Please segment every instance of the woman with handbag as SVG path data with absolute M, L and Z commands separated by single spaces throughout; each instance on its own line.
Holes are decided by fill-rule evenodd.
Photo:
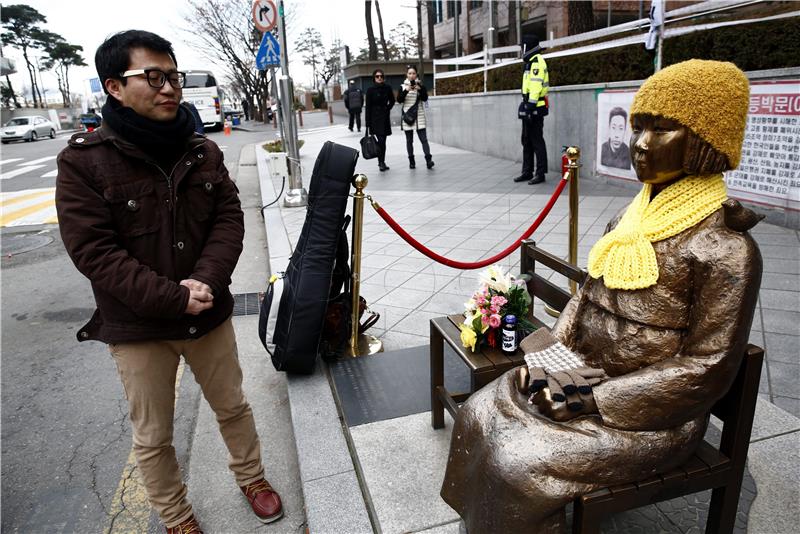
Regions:
M 417 79 L 417 69 L 413 66 L 408 66 L 406 79 L 398 92 L 397 100 L 402 106 L 402 116 L 401 127 L 405 134 L 410 169 L 415 169 L 415 160 L 413 148 L 413 134 L 415 129 L 422 145 L 428 170 L 434 166 L 427 137 L 426 126 L 426 117 L 423 103 L 428 100 L 427 88 Z
M 372 135 L 376 137 L 378 145 L 378 155 L 379 171 L 385 171 L 390 169 L 385 163 L 386 143 L 386 137 L 391 134 L 390 111 L 394 104 L 394 96 L 390 87 L 385 84 L 385 75 L 383 69 L 376 69 L 373 73 L 374 85 L 368 89 L 366 93 L 365 120 L 367 129 L 366 136 Z

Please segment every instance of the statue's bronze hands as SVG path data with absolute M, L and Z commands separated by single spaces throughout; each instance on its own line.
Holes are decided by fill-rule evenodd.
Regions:
M 546 373 L 543 368 L 535 367 L 521 366 L 516 370 L 515 382 L 517 389 L 521 394 L 528 395 L 537 393 L 538 391 L 547 386 Z
M 532 402 L 538 405 L 540 412 L 557 421 L 566 421 L 578 416 L 597 412 L 597 407 L 592 394 L 592 387 L 603 381 L 607 376 L 602 369 L 584 367 L 546 374 L 539 368 L 530 368 L 530 374 L 541 372 L 541 376 L 535 388 L 533 376 L 528 379 L 529 390 L 533 395 Z
M 548 387 L 541 390 L 533 396 L 532 402 L 537 405 L 540 413 L 555 421 L 564 422 L 583 415 L 599 413 L 592 393 L 585 394 L 577 393 L 573 395 L 565 395 L 563 401 L 555 400 Z

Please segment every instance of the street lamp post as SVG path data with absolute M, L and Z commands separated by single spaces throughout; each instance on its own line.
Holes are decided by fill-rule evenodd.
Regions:
M 297 139 L 297 131 L 293 107 L 294 94 L 293 87 L 293 82 L 289 74 L 287 43 L 284 16 L 284 0 L 279 0 L 278 22 L 281 58 L 281 75 L 279 79 L 281 98 L 281 110 L 284 121 L 284 148 L 287 152 L 289 175 L 289 187 L 284 199 L 284 207 L 302 207 L 307 205 L 309 195 L 303 186 Z

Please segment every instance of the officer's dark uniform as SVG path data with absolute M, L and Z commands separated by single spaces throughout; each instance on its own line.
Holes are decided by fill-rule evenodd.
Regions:
M 525 38 L 526 51 L 523 57 L 525 61 L 525 67 L 522 80 L 522 94 L 523 100 L 535 112 L 531 118 L 522 119 L 523 166 L 521 175 L 514 179 L 515 182 L 527 181 L 531 185 L 544 182 L 547 169 L 547 158 L 546 147 L 543 135 L 543 120 L 548 110 L 546 98 L 549 88 L 549 77 L 547 65 L 542 55 L 538 38 L 531 36 Z M 534 174 L 534 155 L 536 163 Z

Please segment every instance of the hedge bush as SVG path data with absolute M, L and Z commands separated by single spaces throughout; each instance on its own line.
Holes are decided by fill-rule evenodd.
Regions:
M 792 67 L 800 65 L 800 16 L 784 19 L 725 27 L 683 35 L 667 40 L 663 48 L 663 64 L 666 66 L 693 58 L 731 61 L 744 71 Z M 557 86 L 645 79 L 653 73 L 655 51 L 647 51 L 643 44 L 639 44 L 571 56 L 552 58 L 548 62 L 551 86 Z M 437 80 L 436 94 L 440 95 L 483 92 L 483 73 L 475 73 L 460 77 Z M 515 90 L 520 88 L 522 69 L 520 63 L 490 70 L 487 79 L 487 91 Z

